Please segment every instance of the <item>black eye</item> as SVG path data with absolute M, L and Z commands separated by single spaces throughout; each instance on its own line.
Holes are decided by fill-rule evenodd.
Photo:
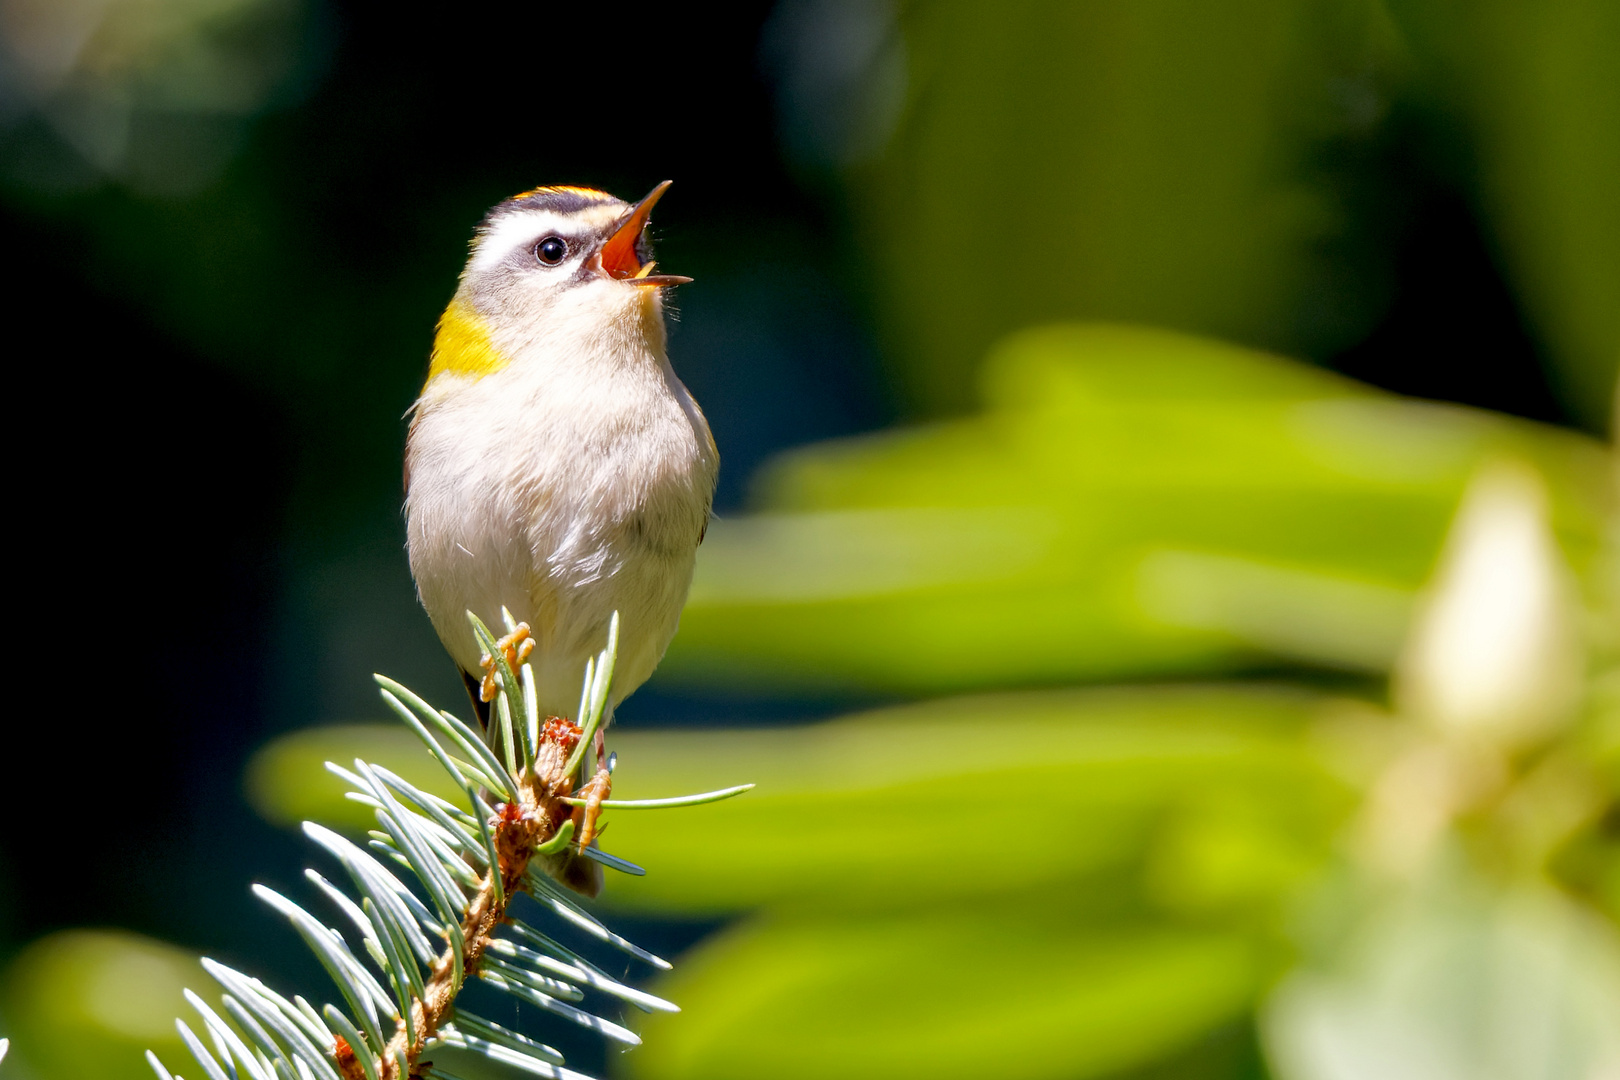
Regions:
M 567 253 L 567 243 L 560 238 L 554 236 L 545 238 L 536 245 L 535 252 L 537 259 L 545 265 L 556 265 L 564 259 Z

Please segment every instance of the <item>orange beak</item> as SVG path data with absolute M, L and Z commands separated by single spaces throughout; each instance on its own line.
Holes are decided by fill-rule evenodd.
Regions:
M 636 253 L 636 247 L 648 222 L 651 210 L 673 181 L 664 181 L 631 210 L 602 248 L 599 255 L 600 268 L 606 276 L 638 286 L 659 287 L 683 284 L 693 280 L 682 276 L 652 274 L 655 262 L 641 263 Z

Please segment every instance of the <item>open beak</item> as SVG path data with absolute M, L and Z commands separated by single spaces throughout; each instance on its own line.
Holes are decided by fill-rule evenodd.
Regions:
M 606 276 L 638 286 L 661 287 L 689 283 L 691 278 L 674 275 L 654 274 L 655 262 L 641 263 L 636 253 L 636 248 L 652 210 L 672 182 L 664 181 L 631 210 L 602 248 L 599 256 L 601 269 Z

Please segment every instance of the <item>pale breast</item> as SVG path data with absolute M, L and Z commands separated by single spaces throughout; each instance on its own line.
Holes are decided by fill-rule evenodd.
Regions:
M 672 636 L 690 583 L 696 547 L 707 519 L 717 463 L 706 423 L 667 366 L 622 369 L 583 387 L 514 367 L 425 394 L 412 426 L 408 448 L 407 545 L 421 600 L 446 647 L 463 670 L 477 671 L 478 651 L 463 613 L 470 609 L 497 627 L 503 604 L 534 629 L 538 646 L 532 658 L 544 708 L 566 716 L 575 710 L 585 660 L 603 646 L 611 613 L 620 612 L 621 640 L 614 699 L 623 698 L 650 675 Z

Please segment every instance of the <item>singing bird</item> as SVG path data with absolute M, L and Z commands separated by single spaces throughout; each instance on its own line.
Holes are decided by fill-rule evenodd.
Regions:
M 536 188 L 496 205 L 478 227 L 456 292 L 438 323 L 426 384 L 412 409 L 406 455 L 407 549 L 421 601 L 440 638 L 472 689 L 481 676 L 480 651 L 465 614 L 470 609 L 499 633 L 502 606 L 531 628 L 535 646 L 530 656 L 542 715 L 572 716 L 578 705 L 586 662 L 604 646 L 612 613 L 620 613 L 621 633 L 609 709 L 650 677 L 674 634 L 710 514 L 719 458 L 707 422 L 667 358 L 663 293 L 689 278 L 656 273 L 647 232 L 650 211 L 670 185 L 667 180 L 634 206 L 599 190 L 565 186 Z

